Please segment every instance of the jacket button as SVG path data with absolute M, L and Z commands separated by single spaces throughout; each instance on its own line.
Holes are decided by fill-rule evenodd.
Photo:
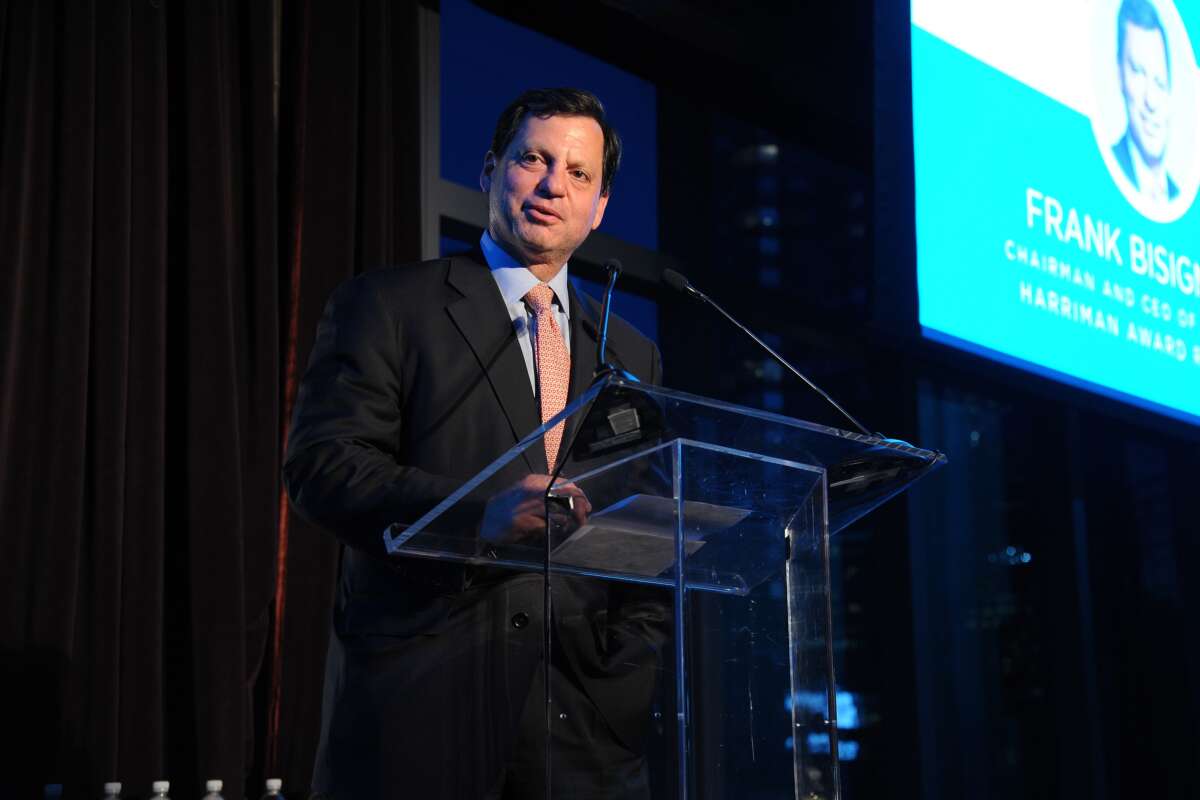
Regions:
M 512 616 L 511 621 L 512 627 L 516 629 L 523 629 L 529 624 L 530 618 L 525 612 L 518 612 Z

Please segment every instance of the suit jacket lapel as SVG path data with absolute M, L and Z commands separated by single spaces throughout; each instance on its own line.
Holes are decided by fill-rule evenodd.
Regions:
M 514 444 L 540 425 L 540 416 L 529 384 L 527 368 L 510 318 L 504 306 L 503 299 L 481 252 L 476 251 L 467 256 L 452 258 L 446 281 L 463 295 L 448 303 L 446 309 L 471 349 L 490 382 L 514 436 Z M 544 448 L 532 445 L 522 454 L 531 472 L 542 474 L 547 472 Z
M 595 368 L 595 350 L 597 342 L 596 321 L 585 298 L 580 298 L 573 284 L 569 284 L 568 290 L 570 310 L 571 344 L 571 375 L 568 396 L 568 403 L 574 400 L 591 386 Z

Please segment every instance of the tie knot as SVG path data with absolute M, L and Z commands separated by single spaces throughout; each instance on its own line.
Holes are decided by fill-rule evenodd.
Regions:
M 536 314 L 540 314 L 550 309 L 554 298 L 554 293 L 549 285 L 540 283 L 534 287 L 525 295 L 525 299 Z

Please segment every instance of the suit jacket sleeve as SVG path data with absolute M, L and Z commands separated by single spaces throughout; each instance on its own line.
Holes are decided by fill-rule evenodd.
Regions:
M 364 276 L 343 283 L 329 300 L 318 328 L 308 368 L 299 386 L 283 472 L 285 485 L 294 506 L 305 516 L 352 545 L 372 553 L 383 554 L 382 532 L 393 522 L 413 522 L 460 486 L 462 481 L 400 464 L 398 450 L 406 391 L 401 328 L 394 302 L 388 304 L 369 280 Z

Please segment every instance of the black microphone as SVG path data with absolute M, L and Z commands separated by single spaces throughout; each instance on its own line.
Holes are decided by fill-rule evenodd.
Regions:
M 597 341 L 596 364 L 594 375 L 598 376 L 603 372 L 612 371 L 612 367 L 607 361 L 605 353 L 607 341 L 611 303 L 616 281 L 622 271 L 622 266 L 620 261 L 616 259 L 608 259 L 604 265 L 608 278 L 606 287 L 603 295 L 601 315 Z
M 596 367 L 594 371 L 593 384 L 607 376 L 612 375 L 630 382 L 641 382 L 636 376 L 610 363 L 606 357 L 608 328 L 612 298 L 616 281 L 622 270 L 622 264 L 616 259 L 608 259 L 604 266 L 608 274 L 607 284 L 603 297 L 600 322 L 597 332 L 597 344 Z
M 882 435 L 872 433 L 823 390 L 761 339 L 727 312 L 718 304 L 691 284 L 682 274 L 667 268 L 662 274 L 662 281 L 675 290 L 699 300 L 713 308 L 765 350 L 776 360 L 799 378 L 822 397 L 865 435 L 874 437 Z

